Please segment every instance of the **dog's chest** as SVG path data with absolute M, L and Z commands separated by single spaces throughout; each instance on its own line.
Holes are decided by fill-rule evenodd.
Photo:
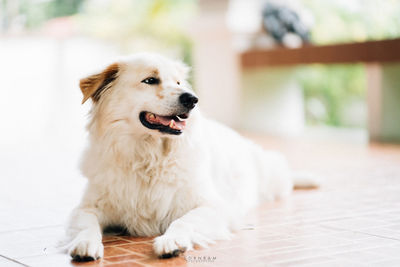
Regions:
M 143 165 L 142 168 L 137 168 L 133 171 L 127 172 L 122 172 L 120 176 L 126 176 L 114 180 L 112 187 L 105 188 L 109 199 L 108 203 L 103 203 L 108 207 L 103 207 L 106 209 L 110 219 L 116 224 L 121 224 L 126 227 L 131 234 L 142 236 L 150 236 L 162 234 L 172 221 L 182 216 L 197 205 L 199 201 L 193 191 L 193 187 L 188 180 L 187 170 L 179 167 L 176 163 L 169 162 L 164 162 L 161 166 L 154 164 L 147 166 Z
M 197 192 L 196 179 L 197 175 L 196 168 L 197 162 L 186 149 L 187 145 L 177 145 L 171 141 L 149 140 L 138 143 L 132 144 L 120 140 L 103 153 L 98 153 L 95 149 L 88 152 L 83 165 L 84 174 L 92 181 L 93 194 L 88 197 L 96 202 L 95 204 L 104 216 L 102 225 L 119 225 L 127 228 L 132 235 L 151 236 L 162 234 L 173 221 L 179 218 L 192 209 L 198 206 L 201 201 L 201 193 Z M 93 166 L 98 166 L 94 170 Z

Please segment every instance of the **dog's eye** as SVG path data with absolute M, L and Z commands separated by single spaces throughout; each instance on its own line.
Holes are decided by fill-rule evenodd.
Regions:
M 181 82 L 177 81 L 177 84 L 180 85 L 180 83 Z
M 160 82 L 161 81 L 157 78 L 152 77 L 148 78 L 147 78 L 140 82 L 152 85 L 155 84 L 159 84 Z

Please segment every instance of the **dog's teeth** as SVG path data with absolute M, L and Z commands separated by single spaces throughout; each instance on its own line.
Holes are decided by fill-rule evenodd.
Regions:
M 171 128 L 173 128 L 175 124 L 174 120 L 171 120 L 169 126 Z
M 152 121 L 153 120 L 155 119 L 155 115 L 152 113 L 150 113 L 149 117 Z

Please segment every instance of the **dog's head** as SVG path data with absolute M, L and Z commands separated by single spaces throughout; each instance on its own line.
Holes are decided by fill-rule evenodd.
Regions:
M 198 100 L 187 81 L 188 67 L 182 63 L 168 59 L 158 55 L 150 54 L 138 54 L 113 64 L 109 66 L 101 72 L 80 80 L 80 87 L 83 94 L 83 103 L 91 97 L 93 104 L 93 119 L 99 129 L 103 132 L 115 124 L 123 127 L 127 131 L 137 134 L 168 135 L 179 135 L 183 133 L 188 122 L 191 112 L 195 107 Z

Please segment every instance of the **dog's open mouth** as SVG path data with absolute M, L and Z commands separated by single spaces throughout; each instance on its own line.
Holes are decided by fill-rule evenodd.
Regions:
M 145 127 L 153 130 L 157 130 L 163 133 L 177 135 L 181 134 L 184 129 L 186 125 L 186 121 L 184 120 L 188 118 L 188 113 L 177 115 L 164 116 L 156 114 L 149 112 L 144 111 L 140 113 L 139 118 L 141 122 Z

